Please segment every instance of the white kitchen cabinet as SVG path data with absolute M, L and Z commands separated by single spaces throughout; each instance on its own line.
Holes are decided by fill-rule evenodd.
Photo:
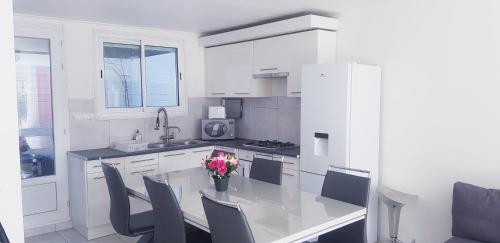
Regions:
M 214 148 L 215 147 L 211 146 L 209 147 L 204 147 L 192 149 L 190 154 L 189 159 L 186 164 L 186 168 L 194 168 L 202 166 L 203 159 L 207 158 L 205 157 L 210 157 Z
M 177 151 L 172 151 L 159 153 L 159 168 L 161 173 L 182 170 L 186 168 L 185 162 L 186 164 L 189 159 L 190 159 L 190 151 L 188 150 L 175 150 Z
M 301 92 L 301 73 L 303 65 L 331 62 L 335 61 L 336 36 L 335 32 L 321 30 L 312 30 L 303 32 L 257 40 L 254 41 L 254 74 L 288 73 L 287 82 L 287 96 L 296 97 L 300 96 Z
M 253 41 L 245 42 L 221 46 L 215 47 L 207 48 L 205 53 L 206 57 L 206 93 L 207 97 L 250 97 L 269 96 L 271 91 L 271 83 L 253 79 L 252 75 L 253 69 Z
M 299 177 L 299 171 L 283 168 L 282 175 L 282 186 L 285 187 L 296 190 L 300 188 Z
M 87 224 L 89 227 L 93 227 L 101 225 L 109 224 L 110 222 L 109 216 L 110 212 L 110 201 L 108 189 L 105 178 L 103 172 L 98 172 L 87 175 L 87 180 L 88 216 L 88 220 Z

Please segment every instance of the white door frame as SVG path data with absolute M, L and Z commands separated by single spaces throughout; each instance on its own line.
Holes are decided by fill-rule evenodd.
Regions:
M 53 225 L 70 221 L 69 206 L 67 152 L 70 146 L 68 105 L 67 100 L 67 87 L 65 81 L 63 69 L 63 51 L 62 44 L 63 30 L 62 25 L 57 24 L 39 23 L 33 23 L 21 21 L 15 21 L 14 31 L 16 37 L 29 37 L 50 39 L 51 63 L 52 99 L 53 119 L 53 126 L 55 149 L 55 175 L 26 179 L 22 180 L 22 187 L 28 186 L 56 182 L 57 210 L 49 212 L 32 215 L 24 217 L 24 229 L 30 229 L 49 225 Z

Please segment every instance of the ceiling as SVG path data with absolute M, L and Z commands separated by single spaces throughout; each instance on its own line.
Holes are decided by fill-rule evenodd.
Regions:
M 160 28 L 193 32 L 205 35 L 284 18 L 294 16 L 302 15 L 306 13 L 313 13 L 325 16 L 334 16 L 334 0 L 14 0 L 14 13 L 46 16 L 118 24 Z

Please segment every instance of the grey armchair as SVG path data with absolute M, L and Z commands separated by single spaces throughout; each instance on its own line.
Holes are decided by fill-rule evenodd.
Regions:
M 483 188 L 469 184 L 458 182 L 454 186 L 453 193 L 452 216 L 452 237 L 444 243 L 500 243 L 500 190 Z

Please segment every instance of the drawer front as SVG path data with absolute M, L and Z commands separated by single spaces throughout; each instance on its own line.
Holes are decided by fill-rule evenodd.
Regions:
M 299 189 L 300 185 L 299 180 L 299 172 L 294 170 L 286 169 L 284 168 L 282 172 L 282 186 L 292 189 Z
M 182 170 L 189 168 L 190 167 L 186 164 L 190 157 L 191 151 L 189 150 L 176 150 L 178 151 L 173 151 L 161 153 L 159 155 L 159 168 L 161 173 L 168 172 Z
M 155 153 L 153 154 L 139 155 L 137 156 L 125 157 L 125 170 L 132 168 L 145 166 L 152 165 L 158 165 L 158 155 L 159 154 Z
M 298 171 L 299 169 L 299 159 L 297 158 L 285 156 L 278 155 L 274 155 L 273 158 L 273 160 L 277 161 L 281 161 L 283 164 L 283 168 L 286 169 L 294 170 Z
M 102 170 L 101 161 L 97 160 L 90 160 L 92 161 L 87 161 L 86 166 L 87 164 L 87 172 L 88 174 L 102 172 Z M 124 162 L 123 158 L 112 158 L 110 159 L 102 159 L 102 162 L 114 165 L 118 170 L 123 171 L 124 169 Z
M 255 151 L 254 158 L 260 158 L 269 160 L 273 160 L 273 155 L 271 154 L 262 153 L 258 152 L 256 152 Z
M 144 184 L 143 176 L 154 176 L 160 173 L 158 165 L 146 165 L 148 166 L 137 167 L 126 169 L 124 176 L 124 182 L 127 187 L 143 193 L 147 193 Z M 129 197 L 130 203 L 130 212 L 133 214 L 147 211 L 152 210 L 151 204 L 138 199 L 137 198 Z
M 253 161 L 254 155 L 255 157 L 255 152 L 246 150 L 239 149 L 238 152 L 238 156 L 240 159 L 241 160 L 249 161 Z

